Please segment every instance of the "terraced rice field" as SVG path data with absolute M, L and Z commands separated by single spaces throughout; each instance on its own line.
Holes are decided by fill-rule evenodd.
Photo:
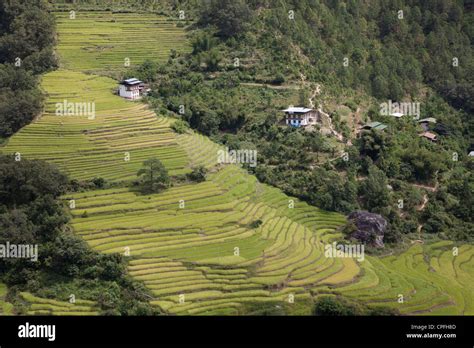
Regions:
M 287 196 L 277 189 L 262 184 L 236 165 L 216 166 L 217 145 L 199 134 L 177 135 L 171 131 L 169 119 L 157 116 L 139 103 L 129 103 L 112 94 L 117 83 L 108 78 L 84 74 L 88 71 L 120 70 L 125 52 L 140 52 L 131 59 L 158 58 L 182 39 L 173 24 L 135 14 L 78 13 L 76 20 L 68 20 L 64 14 L 58 14 L 59 48 L 63 67 L 70 69 L 53 72 L 44 77 L 43 85 L 49 96 L 46 112 L 35 122 L 12 137 L 2 153 L 21 153 L 22 157 L 43 159 L 55 163 L 75 179 L 102 177 L 114 181 L 133 179 L 143 160 L 156 156 L 164 162 L 171 174 L 180 174 L 199 164 L 213 169 L 206 182 L 173 187 L 162 193 L 148 196 L 138 195 L 125 186 L 68 195 L 64 199 L 75 199 L 72 227 L 94 249 L 104 253 L 122 253 L 128 257 L 130 274 L 145 284 L 153 294 L 152 304 L 171 314 L 186 315 L 242 315 L 247 304 L 298 305 L 305 302 L 309 314 L 312 301 L 323 293 L 340 294 L 376 306 L 396 307 L 404 314 L 474 314 L 474 246 L 459 246 L 459 255 L 453 256 L 451 242 L 442 242 L 430 245 L 415 245 L 403 254 L 383 258 L 367 257 L 360 263 L 352 259 L 327 258 L 324 253 L 325 244 L 341 238 L 338 228 L 346 222 L 344 216 L 323 211 Z M 95 303 L 81 301 L 73 305 L 65 302 L 42 299 L 24 292 L 23 299 L 31 304 L 30 314 L 97 314 Z M 96 118 L 55 115 L 56 103 L 66 99 L 71 102 L 96 102 Z M 146 30 L 162 29 L 158 40 Z M 124 161 L 127 152 L 131 160 Z
M 209 180 L 200 184 L 175 187 L 159 195 L 139 196 L 125 188 L 79 193 L 64 198 L 76 200 L 76 209 L 72 210 L 74 218 L 72 226 L 94 249 L 106 253 L 130 253 L 130 273 L 137 279 L 143 281 L 156 297 L 154 304 L 171 313 L 182 314 L 194 314 L 237 313 L 242 304 L 250 302 L 275 302 L 288 301 L 290 294 L 296 299 L 310 299 L 310 288 L 323 284 L 350 281 L 358 274 L 358 266 L 352 261 L 346 263 L 337 259 L 327 260 L 323 255 L 323 241 L 335 234 L 335 228 L 344 223 L 345 218 L 338 214 L 324 212 L 295 200 L 295 208 L 289 208 L 290 198 L 275 189 L 259 183 L 255 178 L 236 166 L 226 166 L 211 176 Z M 252 222 L 262 219 L 262 224 L 256 228 L 251 228 Z M 180 303 L 180 295 L 184 295 L 184 304 Z M 184 208 L 180 208 L 180 201 L 184 203 Z
M 364 301 L 374 306 L 381 305 L 397 308 L 403 314 L 458 315 L 474 315 L 474 247 L 467 245 L 459 247 L 459 255 L 453 255 L 454 244 L 448 241 L 444 241 L 424 246 L 417 244 L 402 254 L 379 259 L 372 257 L 365 261 L 362 267 L 364 274 L 357 283 L 337 289 L 338 293 Z M 399 295 L 403 295 L 403 303 L 398 303 Z
M 179 144 L 175 134 L 170 128 L 170 120 L 156 115 L 142 104 L 130 102 L 112 94 L 116 84 L 112 79 L 66 70 L 59 70 L 45 75 L 42 84 L 49 96 L 45 112 L 37 121 L 24 128 L 10 139 L 6 147 L 0 149 L 5 154 L 21 153 L 22 158 L 37 158 L 55 163 L 72 178 L 82 180 L 100 177 L 113 181 L 129 180 L 135 177 L 144 160 L 157 156 L 165 165 L 172 175 L 181 174 L 189 171 L 187 154 Z M 58 102 L 64 104 L 64 100 L 68 103 L 95 103 L 95 115 L 93 119 L 88 112 L 72 116 L 56 114 Z
M 35 296 L 27 292 L 23 292 L 19 294 L 21 299 L 28 304 L 28 308 L 27 315 L 48 315 L 71 316 L 91 316 L 99 314 L 99 309 L 95 303 L 91 301 L 76 299 L 74 304 L 66 301 L 60 301 L 42 298 Z
M 177 26 L 177 21 L 151 14 L 137 13 L 86 12 L 76 11 L 74 19 L 70 19 L 70 12 L 59 12 L 55 13 L 59 35 L 58 51 L 61 57 L 62 66 L 67 69 L 96 72 L 103 72 L 123 69 L 128 59 L 130 66 L 139 65 L 148 59 L 161 61 L 167 59 L 171 51 L 184 52 L 189 50 L 184 29 Z
M 184 30 L 177 27 L 175 22 L 159 16 L 146 14 L 114 14 L 110 12 L 75 12 L 75 19 L 69 19 L 69 12 L 57 12 L 56 16 L 59 36 L 58 52 L 63 69 L 48 74 L 43 77 L 42 86 L 48 96 L 45 112 L 37 121 L 26 127 L 10 139 L 6 147 L 0 148 L 0 152 L 7 154 L 19 154 L 24 158 L 37 158 L 55 163 L 73 179 L 84 180 L 101 177 L 111 181 L 125 181 L 135 178 L 144 160 L 157 156 L 164 164 L 172 176 L 189 172 L 190 163 L 186 151 L 196 158 L 200 155 L 189 149 L 192 144 L 186 142 L 182 136 L 179 140 L 170 128 L 170 120 L 156 115 L 142 104 L 127 101 L 115 95 L 117 82 L 110 78 L 86 73 L 117 72 L 124 70 L 124 59 L 129 57 L 132 64 L 139 64 L 147 59 L 160 60 L 168 57 L 171 49 L 182 51 L 188 49 Z M 58 112 L 58 104 L 69 106 L 84 102 L 87 109 L 73 109 L 73 116 Z M 203 158 L 196 161 L 201 164 Z M 178 145 L 183 140 L 184 146 Z
M 238 314 L 244 304 L 257 302 L 288 303 L 291 294 L 296 303 L 303 300 L 311 300 L 325 293 L 341 294 L 364 302 L 374 307 L 385 306 L 397 308 L 403 314 L 473 314 L 474 291 L 473 265 L 474 247 L 462 246 L 454 258 L 450 242 L 426 246 L 416 245 L 400 255 L 381 258 L 367 257 L 361 264 L 352 259 L 327 258 L 324 254 L 324 245 L 339 237 L 336 228 L 345 222 L 343 216 L 321 211 L 296 200 L 294 209 L 287 207 L 290 198 L 275 189 L 259 183 L 251 176 L 234 166 L 226 166 L 204 183 L 173 188 L 163 194 L 149 196 L 137 196 L 126 189 L 113 189 L 76 194 L 66 199 L 76 199 L 73 227 L 93 248 L 102 252 L 127 252 L 130 256 L 130 273 L 137 279 L 143 281 L 155 296 L 153 304 L 172 314 L 197 315 Z M 251 222 L 261 219 L 263 223 L 257 228 L 251 228 Z M 186 204 L 180 209 L 179 204 L 181 200 Z M 403 295 L 403 302 L 399 303 L 399 295 Z M 81 217 L 86 210 L 88 218 Z
M 12 315 L 13 313 L 13 305 L 5 300 L 5 297 L 7 293 L 7 288 L 4 284 L 0 283 L 0 315 Z

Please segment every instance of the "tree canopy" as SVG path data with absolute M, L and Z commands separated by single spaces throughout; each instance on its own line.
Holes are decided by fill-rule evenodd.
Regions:
M 237 36 L 248 30 L 253 17 L 253 13 L 247 4 L 245 0 L 204 0 L 201 12 L 201 17 L 199 21 L 200 25 L 213 25 L 217 27 L 219 36 L 226 38 Z
M 42 111 L 43 96 L 38 86 L 37 75 L 49 70 L 57 64 L 53 51 L 55 40 L 54 20 L 49 12 L 49 3 L 44 0 L 34 1 L 21 0 L 17 1 L 0 1 L 0 138 L 10 136 L 27 124 Z
M 143 168 L 140 169 L 137 174 L 141 188 L 142 192 L 147 194 L 152 193 L 156 193 L 161 191 L 169 187 L 171 182 L 167 171 L 164 165 L 159 159 L 155 158 L 151 158 L 143 162 Z

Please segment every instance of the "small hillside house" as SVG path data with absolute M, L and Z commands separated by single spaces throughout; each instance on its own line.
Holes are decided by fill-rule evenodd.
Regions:
M 145 93 L 145 84 L 141 81 L 135 78 L 131 78 L 131 79 L 124 80 L 120 83 L 119 88 L 119 95 L 124 98 L 132 100 L 136 100 L 141 98 Z
M 361 130 L 373 130 L 371 129 L 377 130 L 381 130 L 379 131 L 385 130 L 388 126 L 380 122 L 371 122 L 361 127 Z
M 297 127 L 305 127 L 315 125 L 322 120 L 318 111 L 310 108 L 300 107 L 295 107 L 291 106 L 287 109 L 282 111 L 286 114 L 285 121 L 286 125 Z
M 436 124 L 437 122 L 438 121 L 434 118 L 430 117 L 431 118 L 426 118 L 418 121 L 419 125 L 423 128 L 424 131 L 429 131 L 430 127 L 430 124 Z

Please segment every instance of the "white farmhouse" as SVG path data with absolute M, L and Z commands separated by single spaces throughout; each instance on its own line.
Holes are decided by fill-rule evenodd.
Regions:
M 320 122 L 320 116 L 318 111 L 313 109 L 302 107 L 295 107 L 291 106 L 287 109 L 283 110 L 286 115 L 285 121 L 287 125 L 295 127 L 304 127 L 314 125 Z
M 119 88 L 119 95 L 124 98 L 132 100 L 136 100 L 141 98 L 143 94 L 144 88 L 145 86 L 143 82 L 135 78 L 131 78 L 131 79 L 124 80 L 120 83 Z

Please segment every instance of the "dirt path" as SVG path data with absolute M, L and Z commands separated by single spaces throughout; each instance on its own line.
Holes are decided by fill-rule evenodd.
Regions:
M 362 124 L 362 121 L 360 113 L 361 111 L 360 107 L 357 107 L 357 109 L 353 115 L 352 120 L 352 128 L 351 126 L 352 131 L 352 135 L 355 139 L 360 130 L 359 129 L 359 125 Z
M 309 102 L 310 108 L 314 108 L 313 109 L 316 107 L 314 101 L 314 100 L 321 92 L 321 88 L 320 84 L 316 84 L 315 88 L 310 97 L 309 98 Z
M 342 135 L 335 130 L 330 115 L 326 113 L 323 111 L 321 106 L 319 106 L 318 111 L 319 113 L 325 117 L 326 117 L 330 132 L 342 143 L 344 139 Z M 315 99 L 321 92 L 321 86 L 320 84 L 316 84 L 314 89 L 311 93 L 310 97 L 309 98 L 309 102 L 310 108 L 316 108 Z M 308 87 L 310 85 L 309 84 L 306 80 L 306 76 L 302 73 L 300 74 L 303 87 L 302 88 Z M 347 145 L 352 145 L 352 144 L 349 139 Z
M 438 181 L 435 186 L 430 186 L 419 184 L 410 184 L 411 186 L 424 189 L 431 192 L 436 192 L 438 189 L 439 185 Z M 429 201 L 428 194 L 424 194 L 423 196 L 423 200 L 422 204 L 417 207 L 417 211 L 419 212 L 423 211 L 426 207 Z M 419 234 L 420 238 L 419 242 L 423 242 L 422 240 L 421 231 L 424 225 L 420 224 L 417 227 L 417 233 Z M 367 179 L 367 177 L 359 176 L 355 179 L 358 181 L 363 181 Z M 402 217 L 406 214 L 402 213 L 398 216 Z
M 422 241 L 422 238 L 421 231 L 423 227 L 422 223 L 421 225 L 420 223 L 417 228 L 417 232 L 421 241 Z
M 417 211 L 423 211 L 425 208 L 428 202 L 429 201 L 428 196 L 427 194 L 424 194 L 423 198 L 423 202 L 418 208 L 417 206 Z
M 294 85 L 275 85 L 259 83 L 242 83 L 244 82 L 240 83 L 241 86 L 256 87 L 268 88 L 276 90 L 300 90 L 301 88 L 300 86 Z
M 362 122 L 360 115 L 360 111 L 361 111 L 360 107 L 358 107 L 354 115 L 354 120 L 355 118 L 354 125 L 361 124 Z
M 437 182 L 436 185 L 434 187 L 432 186 L 417 184 L 411 184 L 413 187 L 422 188 L 431 192 L 436 192 L 438 189 L 439 184 Z
M 328 127 L 331 134 L 335 136 L 337 140 L 343 143 L 344 142 L 344 138 L 343 135 L 336 131 L 333 125 L 332 119 L 329 114 L 325 113 L 322 109 L 321 106 L 318 110 L 319 113 L 324 116 L 327 120 Z M 349 139 L 346 144 L 350 146 L 352 145 L 352 143 L 350 139 Z
M 424 194 L 423 198 L 423 202 L 418 208 L 417 206 L 417 211 L 421 212 L 422 211 L 425 209 L 429 201 L 428 195 L 426 194 Z M 421 188 L 423 188 L 432 192 L 436 192 L 438 189 L 438 183 L 436 183 L 435 187 L 420 185 L 413 184 L 413 186 Z M 420 240 L 422 239 L 422 235 L 421 233 L 423 226 L 423 224 L 419 224 L 417 228 L 417 233 L 419 234 Z

